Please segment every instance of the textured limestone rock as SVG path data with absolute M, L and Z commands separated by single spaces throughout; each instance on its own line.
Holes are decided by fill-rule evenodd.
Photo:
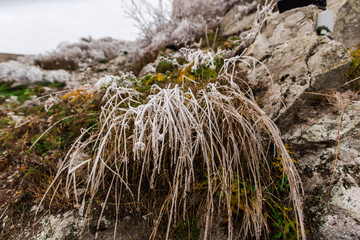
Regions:
M 125 55 L 122 54 L 120 55 L 114 59 L 109 62 L 113 63 L 114 65 L 121 66 L 122 66 L 126 64 L 128 60 L 128 57 Z
M 273 16 L 268 19 L 266 26 L 262 29 L 260 34 L 252 45 L 249 49 L 249 54 L 253 55 L 255 58 L 260 59 L 265 56 L 271 55 L 277 46 L 284 44 L 288 41 L 294 39 L 298 37 L 309 36 L 316 36 L 317 10 L 316 6 L 309 6 L 307 7 L 294 9 L 286 12 L 282 14 Z
M 293 109 L 293 113 L 298 117 L 290 118 L 290 111 L 286 112 L 289 116 L 278 123 L 283 133 L 283 137 L 294 150 L 295 155 L 302 177 L 305 194 L 305 217 L 310 239 L 360 239 L 360 233 L 360 161 L 360 101 L 356 94 L 349 91 L 329 95 L 327 101 L 332 104 L 326 103 L 317 107 L 306 105 Z M 289 125 L 283 123 L 291 121 Z
M 263 62 L 266 67 L 260 66 L 255 69 L 249 69 L 250 73 L 250 78 L 254 85 L 261 85 L 261 88 L 267 87 L 268 91 L 257 95 L 256 99 L 260 105 L 271 118 L 276 120 L 283 114 L 293 105 L 295 101 L 303 96 L 305 92 L 322 90 L 334 87 L 344 83 L 349 66 L 351 62 L 348 52 L 343 45 L 326 37 L 318 36 L 316 30 L 316 14 L 318 10 L 315 6 L 307 6 L 307 7 L 295 9 L 269 18 L 267 23 L 248 51 L 247 54 Z M 261 82 L 271 73 L 272 81 Z
M 307 62 L 308 68 L 311 73 L 312 80 L 311 87 L 316 90 L 321 90 L 325 88 L 332 88 L 340 85 L 344 83 L 347 77 L 346 73 L 350 64 L 349 54 L 342 44 L 338 42 L 334 41 L 330 41 L 325 38 L 319 38 L 318 45 L 314 51 L 314 55 L 310 56 Z
M 309 142 L 316 142 L 337 141 L 339 135 L 341 137 L 348 132 L 353 131 L 356 126 L 360 124 L 360 102 L 356 101 L 348 106 L 346 110 L 342 116 L 341 123 L 340 132 L 338 131 L 338 127 L 340 119 L 340 114 L 336 112 L 337 113 L 330 113 L 316 120 L 305 132 L 305 133 L 300 137 Z
M 244 3 L 242 2 L 233 7 L 221 20 L 220 23 L 220 35 L 225 36 L 227 36 L 234 35 L 250 28 L 252 25 L 256 15 L 257 3 L 258 5 L 257 1 L 248 1 Z
M 308 239 L 360 239 L 360 173 L 360 102 L 355 93 L 343 91 L 338 87 L 345 82 L 349 66 L 351 62 L 348 51 L 343 44 L 324 36 L 318 36 L 316 30 L 316 14 L 318 10 L 313 6 L 307 6 L 270 17 L 253 44 L 246 53 L 261 61 L 264 65 L 259 64 L 254 68 L 248 68 L 251 87 L 253 86 L 256 100 L 268 115 L 275 120 L 281 131 L 284 139 L 293 148 L 302 179 L 305 192 L 304 207 L 306 225 L 309 232 Z M 321 101 L 323 105 L 313 104 Z M 335 158 L 337 163 L 334 172 Z M 331 183 L 333 171 L 334 175 Z
M 359 116 L 360 102 L 354 94 L 355 100 L 349 100 L 350 95 L 346 92 L 339 94 L 344 98 L 345 108 L 341 108 L 327 104 L 312 108 L 307 104 L 293 110 L 298 118 L 288 118 L 279 123 L 285 140 L 293 148 L 302 178 L 305 193 L 304 203 L 306 224 L 309 234 L 309 239 L 360 239 L 360 204 L 359 200 L 360 196 L 360 120 Z M 284 122 L 292 122 L 284 128 Z M 334 172 L 335 160 L 337 165 Z M 331 183 L 333 172 L 334 176 Z
M 357 46 L 360 42 L 360 0 L 328 0 L 328 9 L 333 12 L 335 17 L 334 24 L 334 31 L 333 35 L 335 40 L 342 42 L 346 48 L 352 48 Z
M 63 214 L 59 214 L 55 216 L 51 215 L 47 217 L 41 221 L 40 226 L 38 226 L 39 230 L 34 234 L 33 229 L 29 229 L 29 231 L 25 232 L 23 237 L 26 239 L 69 239 L 73 238 L 81 231 L 81 227 L 83 222 L 83 220 L 78 217 L 75 217 L 71 212 L 67 212 Z

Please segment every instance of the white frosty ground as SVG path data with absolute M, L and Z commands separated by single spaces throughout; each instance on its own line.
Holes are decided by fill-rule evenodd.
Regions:
M 126 40 L 134 40 L 138 32 L 132 21 L 126 18 L 123 9 L 123 5 L 121 0 L 54 0 L 0 0 L 0 52 L 26 54 L 36 54 L 43 53 L 55 49 L 59 43 L 63 41 L 76 42 L 82 37 L 92 36 L 94 38 L 98 38 L 110 36 L 114 38 Z M 152 0 L 148 2 L 157 2 L 157 0 Z

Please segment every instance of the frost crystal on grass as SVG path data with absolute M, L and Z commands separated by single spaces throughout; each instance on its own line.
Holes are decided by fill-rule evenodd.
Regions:
M 213 50 L 204 51 L 200 49 L 194 50 L 196 49 L 183 48 L 179 50 L 180 54 L 190 63 L 185 66 L 189 66 L 193 64 L 192 69 L 193 72 L 202 67 L 209 67 L 210 69 L 214 69 L 216 68 L 215 63 L 216 58 L 222 58 L 229 52 L 224 50 L 219 50 L 216 54 Z
M 119 72 L 119 76 L 107 75 L 101 78 L 94 86 L 95 89 L 107 88 L 111 86 L 112 88 L 116 88 L 120 86 L 125 87 L 132 87 L 137 80 L 137 78 L 132 74 L 134 73 L 127 73 Z

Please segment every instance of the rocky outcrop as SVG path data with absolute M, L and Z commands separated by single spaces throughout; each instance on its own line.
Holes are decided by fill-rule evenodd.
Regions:
M 351 62 L 348 51 L 343 45 L 324 36 L 318 36 L 316 30 L 316 14 L 318 10 L 315 6 L 310 6 L 299 9 L 295 9 L 269 18 L 266 25 L 249 49 L 247 54 L 263 62 L 257 69 L 249 69 L 249 75 L 253 84 L 269 90 L 257 95 L 257 101 L 263 108 L 267 114 L 275 120 L 281 117 L 294 103 L 298 99 L 302 98 L 306 92 L 322 90 L 332 88 L 340 85 L 344 83 L 349 66 Z M 271 77 L 271 81 L 263 82 L 264 77 Z
M 308 239 L 360 239 L 360 185 L 360 178 L 359 174 L 360 166 L 360 119 L 359 115 L 360 107 L 358 96 L 350 91 L 344 91 L 340 86 L 344 84 L 351 61 L 346 47 L 341 43 L 324 36 L 318 36 L 316 30 L 317 10 L 313 5 L 302 8 L 296 9 L 269 18 L 254 42 L 249 48 L 246 54 L 263 62 L 255 68 L 248 68 L 250 82 L 254 89 L 256 100 L 269 116 L 276 121 L 282 132 L 284 139 L 293 149 L 302 177 L 305 193 L 304 205 L 306 225 L 309 231 Z M 351 42 L 360 38 L 353 37 L 355 33 L 346 41 Z
M 359 139 L 360 133 L 360 119 L 359 115 L 360 107 L 360 101 L 355 93 L 348 91 L 328 95 L 326 100 L 330 105 L 323 102 L 311 107 L 311 102 L 302 102 L 287 112 L 286 116 L 277 122 L 282 129 L 283 137 L 288 144 L 294 148 L 295 157 L 301 172 L 305 193 L 305 206 L 306 222 L 310 239 L 360 239 L 360 233 L 360 204 L 359 199 L 360 195 L 360 178 L 359 174 L 360 166 L 360 143 Z
M 0 53 L 0 62 L 6 62 L 11 60 L 15 60 L 19 57 L 21 57 L 24 55 L 14 54 Z
M 225 36 L 229 36 L 237 34 L 250 28 L 252 28 L 251 27 L 256 16 L 256 10 L 258 3 L 258 1 L 246 1 L 246 3 L 241 2 L 234 7 L 223 17 L 222 18 L 220 22 L 220 35 Z
M 344 44 L 346 48 L 353 48 L 360 44 L 360 1 L 356 0 L 328 0 L 328 9 L 335 14 L 334 25 L 334 31 L 333 35 L 334 39 Z

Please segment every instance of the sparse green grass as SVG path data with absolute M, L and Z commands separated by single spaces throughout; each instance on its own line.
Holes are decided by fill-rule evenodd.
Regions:
M 20 104 L 27 100 L 30 100 L 33 96 L 37 96 L 43 94 L 44 92 L 44 87 L 60 88 L 64 87 L 64 83 L 54 82 L 56 83 L 43 82 L 45 83 L 37 83 L 30 87 L 26 86 L 10 87 L 8 84 L 4 83 L 0 83 L 0 103 L 4 101 L 6 99 L 8 99 L 12 97 L 16 97 L 16 99 Z
M 96 128 L 101 99 L 99 95 L 96 94 L 89 98 L 84 97 L 78 97 L 74 102 L 69 99 L 65 100 L 53 106 L 49 112 L 46 112 L 42 106 L 35 108 L 12 110 L 17 114 L 22 114 L 29 117 L 30 121 L 21 127 L 15 128 L 14 123 L 6 114 L 0 117 L 1 121 L 0 140 L 0 153 L 6 161 L 2 162 L 1 168 L 6 170 L 15 163 L 22 166 L 14 181 L 18 184 L 13 185 L 17 188 L 19 198 L 7 199 L 8 205 L 6 212 L 9 216 L 9 220 L 6 225 L 0 225 L 0 239 L 14 239 L 26 228 L 34 216 L 34 212 L 29 211 L 36 201 L 42 198 L 48 187 L 56 174 L 58 161 L 64 157 L 69 147 L 76 139 L 81 132 L 81 128 Z M 52 200 L 51 206 L 54 211 L 64 211 L 74 204 L 63 194 L 57 194 Z M 51 129 L 29 150 L 29 148 L 47 128 Z M 64 186 L 59 185 L 58 191 L 64 193 Z M 51 201 L 50 197 L 44 200 L 47 207 Z M 51 194 L 56 193 L 56 187 L 50 190 Z M 16 223 L 16 229 L 10 227 L 12 223 Z

